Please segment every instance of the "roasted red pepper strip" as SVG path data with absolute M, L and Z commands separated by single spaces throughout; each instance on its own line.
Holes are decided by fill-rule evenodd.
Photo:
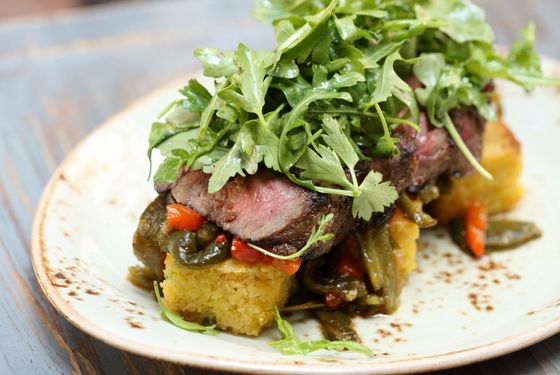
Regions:
M 235 236 L 232 242 L 231 253 L 232 257 L 242 262 L 252 264 L 262 263 L 265 255 L 249 246 L 244 242 L 236 237 Z
M 214 241 L 216 243 L 221 243 L 227 241 L 227 238 L 225 234 L 221 234 L 217 236 Z
M 259 264 L 259 263 L 272 265 L 272 266 L 289 275 L 295 274 L 299 269 L 302 262 L 301 258 L 293 260 L 284 260 L 273 258 L 251 247 L 241 240 L 236 237 L 233 240 L 231 250 L 232 257 L 240 261 L 251 264 Z
M 285 260 L 277 259 L 264 255 L 268 258 L 272 259 L 272 260 L 270 264 L 281 271 L 289 275 L 293 275 L 294 274 L 298 271 L 301 266 L 302 262 L 302 258 L 300 258 L 293 260 Z
M 339 306 L 343 301 L 342 297 L 339 294 L 331 292 L 327 292 L 323 294 L 323 295 L 325 303 L 329 308 L 335 308 Z
M 166 216 L 168 223 L 172 225 L 174 229 L 179 230 L 183 230 L 198 231 L 206 219 L 201 215 L 189 207 L 179 204 L 171 204 L 166 206 L 167 215 Z
M 336 267 L 336 271 L 339 275 L 348 276 L 358 279 L 362 279 L 364 274 L 362 266 L 359 259 L 355 256 L 353 252 L 345 249 L 342 253 L 337 263 Z
M 485 251 L 485 245 L 488 214 L 485 206 L 479 202 L 475 201 L 470 203 L 467 209 L 467 213 L 465 218 L 466 236 L 466 241 L 469 248 L 476 257 L 480 257 L 484 255 Z

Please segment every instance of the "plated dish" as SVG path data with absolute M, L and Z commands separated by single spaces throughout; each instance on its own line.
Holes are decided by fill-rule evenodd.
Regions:
M 554 196 L 553 186 L 558 176 L 546 169 L 555 151 L 542 155 L 535 128 L 523 127 L 522 121 L 534 123 L 530 117 L 538 113 L 538 127 L 552 136 L 559 130 L 555 127 L 557 92 L 551 89 L 540 91 L 528 98 L 508 86 L 499 87 L 506 113 L 505 120 L 524 143 L 527 175 L 520 180 L 528 192 L 513 216 L 537 222 L 546 236 L 511 253 L 491 254 L 477 261 L 459 251 L 441 229 L 431 229 L 420 239 L 419 269 L 411 274 L 402 294 L 400 308 L 392 315 L 380 314 L 354 320 L 354 329 L 361 344 L 376 356 L 369 358 L 360 353 L 320 351 L 309 356 L 284 357 L 266 344 L 281 338 L 274 329 L 265 330 L 256 340 L 224 333 L 212 336 L 182 331 L 161 319 L 157 305 L 148 293 L 133 287 L 123 279 L 123 269 L 134 262 L 134 258 L 117 250 L 129 243 L 142 210 L 154 196 L 145 180 L 146 164 L 141 161 L 142 145 L 147 138 L 146 128 L 137 127 L 170 101 L 182 100 L 167 89 L 120 116 L 88 139 L 60 170 L 47 189 L 34 230 L 34 262 L 41 284 L 55 305 L 72 321 L 89 332 L 124 349 L 190 364 L 241 370 L 283 371 L 294 370 L 313 372 L 341 372 L 341 366 L 350 372 L 416 370 L 438 368 L 471 361 L 512 350 L 554 333 L 558 327 L 558 300 L 553 291 L 535 288 L 538 278 L 546 273 L 548 285 L 558 285 L 553 270 L 558 261 L 554 229 L 556 203 L 544 203 L 543 193 Z M 177 288 L 180 303 L 165 303 L 175 288 L 163 285 L 163 307 L 182 315 L 181 320 L 205 324 L 208 318 L 217 318 L 206 313 L 201 317 L 193 316 L 192 311 L 181 311 L 184 293 L 202 277 L 191 277 L 192 267 L 173 260 L 165 266 L 187 286 Z M 259 280 L 265 275 L 276 275 L 271 287 L 287 294 L 289 281 L 297 278 L 277 264 L 258 261 L 257 265 L 225 267 L 230 273 Z M 519 168 L 520 152 L 506 128 L 496 121 L 487 127 L 498 141 L 494 161 L 507 150 L 510 162 L 496 167 L 496 171 L 507 170 L 514 188 L 517 172 L 506 168 Z M 302 342 L 323 340 L 320 330 L 300 313 L 289 317 L 295 332 Z M 484 180 L 474 175 L 470 177 L 493 202 L 504 201 L 512 207 L 519 195 L 516 189 L 511 189 L 509 201 L 490 194 Z M 201 275 L 225 263 L 248 263 L 229 255 L 227 259 L 195 270 Z M 445 342 L 433 342 L 431 333 L 435 323 L 447 332 L 453 332 Z M 418 223 L 402 212 L 403 232 L 418 232 Z M 319 222 L 327 216 L 307 215 L 310 232 L 321 233 Z M 238 236 L 238 240 L 271 253 L 276 247 Z M 454 216 L 447 207 L 458 208 L 459 204 L 447 204 L 432 214 L 446 221 L 445 215 Z M 382 290 L 366 285 L 368 295 L 355 296 L 386 298 Z M 235 234 L 221 226 L 211 242 L 223 235 L 233 243 Z M 527 299 L 530 310 L 521 312 L 514 307 L 519 298 Z M 205 289 L 202 297 L 224 294 L 225 287 L 221 290 Z M 260 331 L 275 320 L 271 313 L 255 330 Z M 395 245 L 395 212 L 388 219 Z M 120 193 L 125 186 L 145 186 L 125 195 Z M 275 298 L 268 302 L 270 314 L 273 307 L 286 308 Z M 515 327 L 496 328 L 496 321 L 514 322 Z M 411 248 L 417 246 L 414 234 L 406 237 Z M 450 202 L 470 204 L 471 200 L 451 198 Z M 230 292 L 230 298 L 220 304 L 234 303 L 236 293 Z M 334 267 L 339 276 L 352 276 L 338 271 L 339 253 Z M 89 190 L 88 203 L 76 205 Z M 233 323 L 252 321 L 234 316 Z M 244 306 L 239 306 L 228 310 L 243 313 Z M 319 298 L 320 309 L 325 309 L 326 300 Z M 535 109 L 524 115 L 522 106 Z M 219 276 L 218 280 L 232 282 L 229 277 Z M 348 306 L 354 299 L 333 307 Z M 367 270 L 361 276 L 367 285 Z M 208 88 L 211 81 L 200 79 Z M 323 290 L 315 295 L 325 299 Z M 336 249 L 318 257 L 332 255 Z M 547 74 L 555 75 L 556 71 L 548 69 Z M 113 163 L 110 156 L 122 161 Z M 217 344 L 221 355 L 214 353 Z M 302 240 L 304 248 L 309 236 Z M 174 187 L 165 186 L 162 192 Z
M 157 149 L 164 158 L 153 175 L 157 197 L 143 212 L 133 239 L 134 254 L 144 265 L 130 268 L 130 281 L 156 293 L 165 318 L 184 329 L 213 335 L 219 330 L 255 337 L 275 321 L 283 339 L 269 344 L 285 354 L 303 354 L 322 349 L 346 349 L 371 354 L 353 327 L 351 317 L 393 313 L 398 310 L 400 293 L 410 272 L 416 268 L 417 239 L 421 230 L 448 223 L 455 243 L 475 257 L 524 245 L 542 234 L 533 222 L 488 217 L 514 208 L 523 195 L 519 180 L 523 159 L 519 142 L 503 121 L 494 79 L 506 79 L 531 92 L 537 85 L 560 86 L 560 80 L 544 76 L 534 49 L 535 27 L 530 24 L 508 54 L 501 55 L 492 47 L 493 35 L 481 9 L 467 0 L 366 2 L 331 1 L 290 4 L 280 1 L 259 1 L 253 15 L 273 26 L 278 45 L 273 51 L 254 51 L 241 43 L 233 53 L 205 47 L 195 51 L 206 76 L 214 79 L 213 91 L 193 79 L 179 91 L 182 96 L 165 107 L 151 127 L 147 150 L 149 160 Z M 300 341 L 279 312 L 309 311 L 323 326 L 325 340 Z

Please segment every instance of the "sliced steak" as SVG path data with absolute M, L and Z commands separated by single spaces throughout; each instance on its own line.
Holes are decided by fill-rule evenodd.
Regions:
M 225 230 L 246 241 L 265 247 L 271 248 L 274 253 L 286 255 L 295 252 L 305 244 L 313 228 L 322 215 L 332 213 L 334 217 L 327 231 L 335 234 L 335 238 L 328 243 L 321 243 L 308 251 L 305 257 L 316 257 L 329 251 L 332 246 L 344 238 L 353 226 L 351 211 L 351 201 L 347 198 L 338 196 L 321 194 L 310 191 L 293 184 L 287 177 L 263 169 L 255 175 L 245 177 L 237 176 L 228 182 L 221 190 L 214 194 L 207 193 L 209 175 L 199 171 L 188 171 L 183 173 L 169 190 L 170 198 L 179 203 L 188 205 L 205 216 Z
M 286 176 L 262 169 L 254 176 L 237 176 L 228 182 L 221 190 L 214 194 L 207 193 L 209 175 L 199 171 L 185 171 L 173 185 L 156 186 L 156 191 L 167 195 L 168 200 L 188 205 L 205 216 L 225 230 L 246 241 L 265 247 L 278 254 L 290 254 L 303 246 L 320 217 L 331 212 L 335 216 L 327 231 L 335 234 L 335 238 L 328 243 L 321 243 L 308 251 L 305 258 L 311 258 L 324 254 L 341 241 L 357 224 L 351 213 L 351 200 L 345 197 L 321 194 L 304 189 L 294 184 Z M 363 178 L 372 170 L 378 171 L 401 192 L 408 188 L 419 187 L 443 174 L 458 176 L 470 173 L 472 168 L 444 129 L 436 128 L 429 124 L 426 115 L 422 114 L 420 120 L 420 133 L 405 125 L 394 130 L 394 136 L 399 138 L 400 157 L 380 158 L 359 163 L 357 170 L 358 178 Z M 473 108 L 464 108 L 452 112 L 452 118 L 457 129 L 474 155 L 479 159 L 482 149 L 482 135 L 484 121 Z
M 434 180 L 442 175 L 450 175 L 458 177 L 472 173 L 474 169 L 458 148 L 445 129 L 432 126 L 428 121 L 425 113 L 421 113 L 419 122 L 420 133 L 410 127 L 401 125 L 393 133 L 399 140 L 398 146 L 401 152 L 398 157 L 388 158 L 376 158 L 370 161 L 361 162 L 358 167 L 359 175 L 363 177 L 371 170 L 378 171 L 401 192 L 408 188 L 420 187 L 426 183 Z M 451 112 L 451 118 L 463 140 L 476 158 L 480 159 L 482 151 L 482 135 L 485 121 L 474 108 L 466 107 Z

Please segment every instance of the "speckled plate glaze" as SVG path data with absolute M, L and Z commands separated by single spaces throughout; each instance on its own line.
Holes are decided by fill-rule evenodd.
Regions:
M 147 179 L 148 167 L 146 149 L 149 126 L 155 114 L 177 95 L 175 90 L 185 81 L 175 82 L 129 108 L 100 127 L 77 147 L 58 169 L 45 190 L 34 221 L 32 255 L 36 275 L 46 295 L 63 316 L 85 332 L 121 349 L 150 357 L 207 368 L 256 373 L 395 373 L 441 369 L 472 363 L 514 351 L 542 340 L 560 331 L 560 192 L 557 188 L 560 184 L 560 89 L 542 89 L 528 95 L 510 85 L 500 84 L 506 120 L 522 142 L 524 148 L 526 197 L 512 216 L 536 221 L 545 234 L 542 238 L 514 251 L 493 254 L 480 260 L 474 260 L 460 252 L 450 241 L 445 231 L 438 229 L 424 233 L 420 241 L 419 268 L 411 276 L 401 296 L 401 307 L 395 315 L 356 319 L 357 331 L 377 355 L 371 359 L 357 354 L 320 351 L 308 356 L 284 356 L 265 343 L 277 338 L 275 329 L 266 330 L 259 338 L 238 337 L 226 333 L 210 336 L 186 332 L 162 320 L 156 303 L 150 294 L 135 287 L 126 280 L 127 267 L 136 263 L 131 247 L 131 239 L 139 215 L 155 194 Z M 318 323 L 295 316 L 292 320 L 297 333 L 306 339 L 320 337 Z M 560 64 L 545 60 L 545 69 L 551 75 L 560 76 Z

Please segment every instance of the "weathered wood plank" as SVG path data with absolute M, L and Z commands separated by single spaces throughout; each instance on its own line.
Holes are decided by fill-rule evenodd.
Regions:
M 207 374 L 208 372 L 147 359 L 119 351 L 89 337 L 66 322 L 44 298 L 34 277 L 28 256 L 32 215 L 46 181 L 56 166 L 79 140 L 96 126 L 131 102 L 170 80 L 180 77 L 197 66 L 191 51 L 200 45 L 231 49 L 241 40 L 257 49 L 272 45 L 272 33 L 248 17 L 253 1 L 191 0 L 182 2 L 125 3 L 98 7 L 85 11 L 70 11 L 53 18 L 36 18 L 0 23 L 0 102 L 4 104 L 0 116 L 0 280 L 5 287 L 0 296 L 0 372 L 33 374 L 58 373 Z M 560 3 L 556 1 L 477 0 L 487 8 L 489 18 L 496 28 L 498 42 L 509 42 L 515 38 L 516 31 L 531 19 L 537 20 L 541 36 L 537 45 L 541 52 L 560 57 L 557 41 L 560 36 L 555 17 L 560 13 Z M 491 374 L 560 373 L 560 336 L 556 336 L 529 349 L 480 364 L 452 370 L 448 373 Z

